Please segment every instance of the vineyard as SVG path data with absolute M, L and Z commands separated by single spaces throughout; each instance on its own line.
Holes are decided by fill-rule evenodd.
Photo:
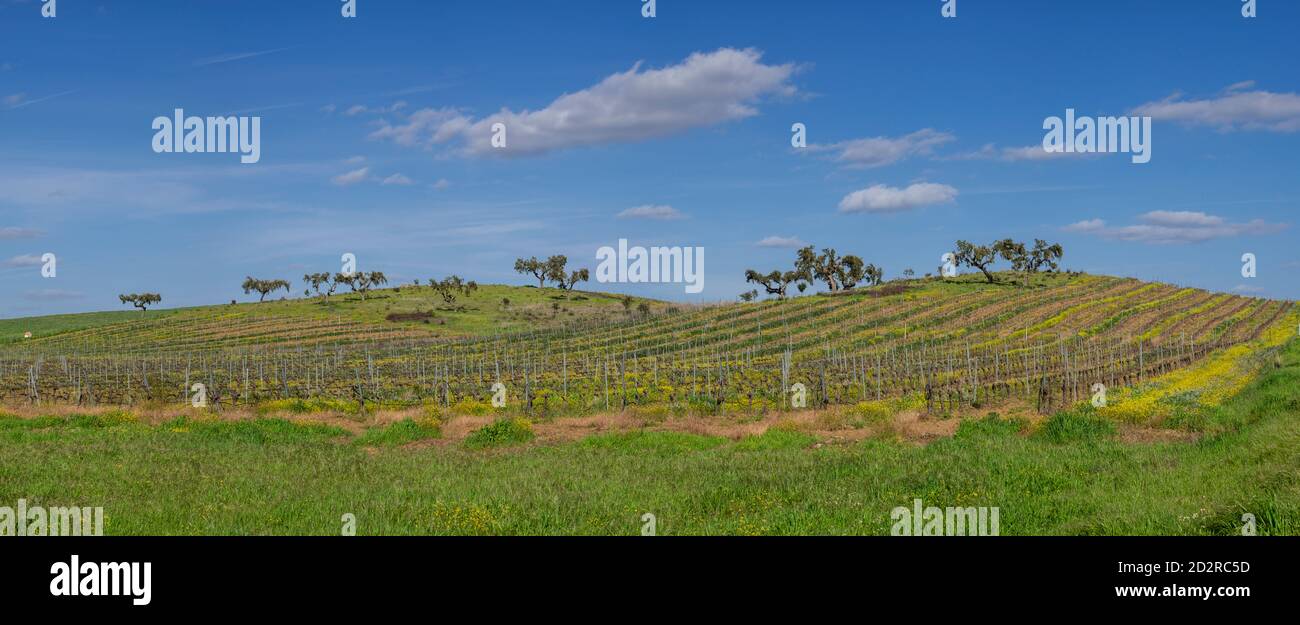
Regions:
M 657 307 L 653 312 L 564 315 L 559 303 L 540 308 L 532 330 L 454 322 L 471 330 L 442 336 L 419 315 L 370 320 L 360 315 L 259 314 L 258 305 L 209 308 L 99 324 L 0 346 L 0 401 L 7 403 L 96 405 L 191 404 L 200 384 L 203 403 L 217 410 L 275 402 L 347 402 L 357 407 L 435 405 L 451 410 L 496 406 L 539 417 L 650 407 L 701 414 L 760 413 L 794 408 L 898 402 L 943 415 L 1013 400 L 1045 413 L 1090 399 L 1099 383 L 1110 389 L 1132 387 L 1257 339 L 1271 328 L 1295 322 L 1294 304 L 1111 277 L 1056 273 L 1038 277 L 1032 285 L 988 284 L 970 278 L 899 281 L 835 295 L 696 307 Z M 487 308 L 509 287 L 490 287 L 463 305 Z M 617 311 L 616 298 L 592 296 Z

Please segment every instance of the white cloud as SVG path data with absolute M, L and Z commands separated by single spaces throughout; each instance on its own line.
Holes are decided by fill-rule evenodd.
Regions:
M 431 186 L 436 190 L 444 190 L 450 187 L 450 183 L 447 179 L 443 178 L 437 181 Z
M 13 227 L 0 227 L 0 240 L 11 240 L 27 238 L 33 238 L 38 236 L 42 233 L 36 229 Z
M 957 189 L 948 185 L 932 183 L 916 183 L 904 188 L 897 188 L 879 184 L 851 193 L 843 198 L 839 205 L 839 211 L 849 213 L 856 212 L 879 213 L 902 212 L 923 206 L 951 202 L 959 195 Z
M 359 183 L 364 181 L 369 177 L 370 167 L 363 167 L 331 178 L 332 183 L 339 186 L 347 186 Z
M 1063 227 L 1063 231 L 1095 235 L 1106 239 L 1157 244 L 1174 244 L 1197 243 L 1215 239 L 1229 238 L 1248 235 L 1264 235 L 1277 233 L 1288 228 L 1288 224 L 1268 223 L 1258 219 L 1242 223 L 1231 222 L 1221 217 L 1200 212 L 1182 211 L 1152 211 L 1138 217 L 1139 224 L 1117 227 L 1109 226 L 1104 220 L 1096 219 L 1082 221 Z
M 382 182 L 383 185 L 395 185 L 408 186 L 414 184 L 414 183 L 411 179 L 400 173 L 396 173 L 386 178 Z
M 1063 228 L 1066 232 L 1087 233 L 1094 233 L 1103 231 L 1106 227 L 1106 222 L 1101 219 L 1093 219 L 1077 222 Z
M 1224 218 L 1207 214 L 1203 212 L 1157 210 L 1146 213 L 1141 217 L 1144 221 L 1155 225 L 1179 228 L 1214 227 L 1222 226 L 1225 222 Z
M 1300 96 L 1295 93 L 1275 93 L 1262 90 L 1243 91 L 1254 87 L 1253 81 L 1245 81 L 1228 87 L 1218 97 L 1196 100 L 1186 100 L 1180 93 L 1176 93 L 1162 100 L 1146 103 L 1135 108 L 1132 114 L 1149 116 L 1155 119 L 1178 121 L 1194 125 L 1210 126 L 1223 130 L 1265 130 L 1277 132 L 1300 132 Z
M 370 107 L 358 104 L 348 108 L 344 114 L 348 116 L 355 116 L 364 113 L 376 114 L 397 113 L 406 108 L 408 104 L 406 101 L 399 100 L 387 107 Z
M 834 152 L 833 159 L 851 168 L 871 168 L 885 166 L 911 157 L 931 155 L 934 147 L 956 140 L 952 134 L 927 128 L 899 137 L 878 137 L 857 139 L 824 145 L 809 145 L 808 150 L 813 153 L 822 152 Z
M 285 47 L 273 49 L 253 52 L 231 53 L 200 59 L 193 62 L 193 66 L 199 67 L 258 57 L 291 49 L 291 47 Z
M 684 215 L 679 211 L 671 206 L 665 205 L 644 205 L 626 209 L 618 213 L 617 217 L 622 218 L 632 218 L 662 220 L 672 220 L 684 218 Z
M 34 255 L 20 255 L 9 259 L 2 264 L 7 267 L 32 267 L 41 266 L 43 262 L 40 256 Z
M 74 300 L 83 298 L 84 294 L 78 292 L 55 289 L 41 289 L 43 290 L 27 291 L 24 295 L 26 299 L 36 301 L 59 301 Z
M 762 63 L 759 50 L 723 48 L 713 52 L 693 54 L 679 64 L 657 69 L 643 70 L 639 62 L 627 71 L 611 75 L 592 87 L 560 96 L 542 110 L 517 112 L 506 109 L 487 117 L 473 118 L 454 108 L 417 110 L 397 126 L 384 121 L 370 137 L 412 146 L 461 142 L 465 155 L 535 155 L 569 148 L 641 141 L 751 117 L 758 114 L 755 103 L 765 95 L 792 95 L 796 90 L 788 81 L 797 69 L 793 64 L 769 65 Z M 493 124 L 505 123 L 507 147 L 495 150 L 491 145 Z
M 998 147 L 991 143 L 983 146 L 980 150 L 957 155 L 950 157 L 945 160 L 999 160 L 1009 162 L 1057 160 L 1079 158 L 1084 158 L 1097 155 L 1095 153 L 1077 152 L 1047 152 L 1041 144 L 1021 147 Z
M 772 248 L 786 248 L 795 249 L 807 246 L 807 243 L 796 237 L 769 236 L 754 244 L 759 247 Z
M 75 93 L 78 90 L 69 90 L 34 99 L 29 99 L 26 93 L 15 94 L 5 97 L 2 101 L 11 109 L 21 108 L 36 104 Z
M 434 109 L 426 108 L 412 112 L 406 119 L 405 123 L 394 126 L 385 121 L 381 122 L 380 128 L 369 135 L 370 139 L 391 140 L 399 145 L 410 147 L 448 142 L 470 126 L 469 120 L 461 115 L 460 111 L 450 108 Z

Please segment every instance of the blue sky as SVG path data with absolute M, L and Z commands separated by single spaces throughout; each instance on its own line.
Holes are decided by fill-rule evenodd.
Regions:
M 400 283 L 455 273 L 481 282 L 530 283 L 511 269 L 516 256 L 567 254 L 572 265 L 595 269 L 595 250 L 624 238 L 635 244 L 705 247 L 705 292 L 688 297 L 680 285 L 592 284 L 588 287 L 682 300 L 734 300 L 744 290 L 743 270 L 786 268 L 799 241 L 858 255 L 896 277 L 905 267 L 930 273 L 955 239 L 1045 238 L 1065 244 L 1067 268 L 1271 297 L 1300 299 L 1299 177 L 1300 91 L 1300 3 L 1259 0 L 1257 18 L 1243 18 L 1236 0 L 1177 2 L 958 0 L 958 17 L 943 19 L 940 0 L 800 3 L 658 0 L 656 18 L 643 18 L 638 0 L 452 1 L 358 0 L 358 17 L 346 20 L 332 0 L 257 1 L 58 0 L 56 18 L 42 18 L 40 0 L 0 0 L 0 293 L 0 317 L 119 308 L 117 293 L 159 291 L 168 307 L 251 300 L 237 288 L 246 275 L 297 280 L 307 271 L 338 271 L 343 252 Z M 1134 165 L 1127 154 L 1045 155 L 1043 121 L 1069 108 L 1084 116 L 1144 114 L 1154 117 L 1151 162 Z M 197 116 L 261 116 L 261 162 L 243 165 L 235 154 L 155 154 L 153 119 L 179 108 Z M 498 119 L 509 123 L 511 150 L 493 151 L 483 129 Z M 43 278 L 37 259 L 48 251 L 58 256 L 57 277 Z M 808 149 L 791 147 L 793 123 L 806 124 Z M 1241 277 L 1243 253 L 1258 257 L 1258 278 Z

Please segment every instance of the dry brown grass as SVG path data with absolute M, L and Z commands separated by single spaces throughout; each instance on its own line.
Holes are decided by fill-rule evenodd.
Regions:
M 1008 401 L 946 417 L 915 410 L 900 411 L 884 422 L 866 422 L 849 406 L 770 413 L 760 416 L 672 416 L 650 411 L 629 410 L 574 417 L 557 417 L 533 422 L 536 444 L 556 444 L 577 441 L 592 435 L 641 431 L 681 432 L 736 440 L 762 434 L 773 428 L 792 430 L 811 435 L 823 444 L 849 443 L 873 438 L 894 440 L 922 445 L 954 435 L 963 419 L 984 417 L 990 412 L 1022 418 L 1029 422 L 1031 431 L 1046 418 L 1022 402 Z M 235 421 L 259 418 L 278 418 L 297 423 L 320 424 L 337 427 L 353 435 L 359 435 L 368 429 L 428 416 L 423 409 L 383 410 L 360 414 L 327 411 L 310 413 L 275 412 L 261 413 L 248 409 L 226 410 L 219 412 L 199 411 L 171 406 L 135 406 L 127 408 L 110 406 L 82 407 L 63 405 L 17 405 L 0 407 L 0 413 L 26 418 L 45 416 L 97 415 L 118 411 L 130 412 L 140 422 L 155 426 L 178 417 L 201 415 L 210 418 Z M 494 422 L 495 415 L 449 415 L 440 419 L 442 439 L 420 442 L 420 446 L 458 443 L 475 431 Z M 1196 440 L 1194 434 L 1159 428 L 1143 427 L 1125 427 L 1120 430 L 1120 438 L 1126 442 L 1143 443 Z

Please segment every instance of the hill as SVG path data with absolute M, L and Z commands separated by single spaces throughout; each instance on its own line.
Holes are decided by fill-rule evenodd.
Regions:
M 1220 377 L 1231 374 L 1240 356 L 1276 346 L 1296 319 L 1294 304 L 1120 278 L 1074 274 L 1041 274 L 1026 285 L 1006 275 L 993 285 L 977 277 L 900 281 L 836 294 L 690 308 L 648 302 L 644 313 L 610 295 L 488 286 L 454 305 L 436 306 L 429 289 L 405 287 L 327 301 L 301 300 L 151 313 L 131 322 L 110 315 L 74 321 L 28 320 L 31 325 L 68 329 L 0 349 L 0 399 L 86 403 L 185 402 L 195 381 L 218 406 L 255 405 L 270 401 L 340 401 L 395 406 L 435 403 L 445 408 L 487 406 L 497 382 L 505 386 L 499 399 L 529 415 L 580 414 L 637 406 L 673 411 L 758 413 L 804 406 L 859 405 L 872 412 L 871 402 L 896 402 L 941 415 L 1013 401 L 1044 412 L 1094 397 L 1098 383 L 1111 390 L 1134 387 L 1240 348 Z
M 300 346 L 314 344 L 459 337 L 513 332 L 569 324 L 600 323 L 631 315 L 643 301 L 652 310 L 662 310 L 667 304 L 641 298 L 631 298 L 605 293 L 484 284 L 468 296 L 461 295 L 449 303 L 430 286 L 406 286 L 371 291 L 363 298 L 359 293 L 342 293 L 331 296 L 160 310 L 100 312 L 0 320 L 0 347 L 6 344 L 43 350 L 160 349 L 207 349 L 257 345 Z

